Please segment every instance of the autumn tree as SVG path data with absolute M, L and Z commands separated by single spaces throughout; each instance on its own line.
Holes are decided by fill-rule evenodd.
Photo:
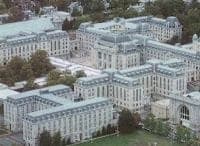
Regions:
M 123 110 L 120 114 L 118 122 L 119 129 L 120 133 L 124 133 L 122 134 L 128 133 L 132 133 L 134 130 L 135 126 L 133 122 L 134 120 L 133 116 L 131 112 L 127 110 Z
M 59 83 L 60 75 L 60 73 L 54 70 L 53 70 L 49 72 L 47 78 L 47 84 L 50 85 L 54 85 Z
M 46 51 L 42 50 L 39 50 L 37 51 L 31 56 L 30 63 L 32 67 L 33 73 L 34 71 L 34 76 L 36 77 L 40 77 L 42 75 L 46 74 L 53 69 L 53 66 L 52 66 L 48 57 L 48 55 Z
M 25 16 L 22 10 L 20 10 L 22 9 L 17 6 L 13 6 L 15 7 L 11 7 L 9 10 L 9 22 L 13 22 L 22 21 L 25 17 Z

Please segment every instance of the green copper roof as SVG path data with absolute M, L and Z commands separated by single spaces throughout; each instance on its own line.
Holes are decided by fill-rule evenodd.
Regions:
M 21 33 L 39 33 L 44 31 L 45 30 L 54 29 L 54 26 L 50 19 L 51 18 L 40 18 L 32 20 L 18 22 L 5 24 L 1 25 L 0 26 L 0 38 L 4 38 L 10 36 L 17 35 Z

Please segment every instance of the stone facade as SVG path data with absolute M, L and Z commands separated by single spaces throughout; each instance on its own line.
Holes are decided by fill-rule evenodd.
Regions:
M 38 138 L 40 134 L 45 130 L 49 131 L 52 135 L 53 134 L 60 131 L 62 138 L 70 139 L 73 142 L 79 141 L 90 138 L 99 130 L 105 127 L 109 124 L 114 124 L 117 122 L 113 119 L 114 115 L 113 104 L 109 99 L 100 97 L 95 98 L 77 102 L 74 101 L 74 95 L 70 88 L 66 86 L 61 85 L 54 86 L 45 88 L 26 92 L 20 94 L 8 96 L 7 100 L 5 100 L 4 105 L 5 125 L 6 123 L 7 128 L 14 132 L 19 132 L 23 131 L 23 138 L 25 142 L 26 146 L 38 146 Z

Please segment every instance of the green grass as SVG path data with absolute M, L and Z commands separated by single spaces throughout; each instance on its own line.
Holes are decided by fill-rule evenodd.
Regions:
M 132 134 L 126 135 L 115 136 L 103 138 L 102 139 L 94 140 L 93 143 L 89 142 L 88 143 L 84 143 L 76 145 L 77 146 L 148 146 L 149 143 L 152 143 L 157 142 L 157 146 L 186 146 L 183 144 L 172 143 L 172 141 L 166 138 L 160 136 L 154 135 L 144 131 L 137 131 Z

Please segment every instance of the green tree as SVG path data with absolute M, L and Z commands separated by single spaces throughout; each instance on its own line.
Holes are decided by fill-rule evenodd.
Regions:
M 27 63 L 25 63 L 22 67 L 20 73 L 20 78 L 23 80 L 27 80 L 34 77 L 34 74 L 32 70 L 31 64 Z
M 93 13 L 94 11 L 94 13 L 103 11 L 104 9 L 104 4 L 102 0 L 79 0 L 79 1 L 83 7 L 83 12 L 86 14 Z
M 106 135 L 107 134 L 107 130 L 104 126 L 102 129 L 102 135 Z
M 133 115 L 133 119 L 134 127 L 136 128 L 140 128 L 141 118 L 139 114 L 140 113 L 134 113 Z
M 75 17 L 80 16 L 83 14 L 76 8 L 74 8 L 72 13 L 71 16 Z
M 112 134 L 113 133 L 112 129 L 113 130 L 111 125 L 109 124 L 108 123 L 106 130 L 107 128 L 107 134 Z
M 190 130 L 187 128 L 183 126 L 179 125 L 176 127 L 176 140 L 180 143 L 184 142 L 185 143 L 189 143 L 191 139 L 192 136 Z
M 53 146 L 51 144 L 52 142 L 52 138 L 49 132 L 48 131 L 44 131 L 40 134 L 39 139 L 39 146 Z
M 46 51 L 42 50 L 39 50 L 37 51 L 31 56 L 30 63 L 32 67 L 33 73 L 34 71 L 34 76 L 36 77 L 40 77 L 42 75 L 46 74 L 53 69 L 53 66 L 51 64 Z
M 156 124 L 155 121 L 154 115 L 150 114 L 151 115 L 148 115 L 146 119 L 144 121 L 144 127 L 149 130 L 153 132 L 154 132 Z
M 7 68 L 7 66 L 1 66 L 0 69 L 0 82 L 3 83 L 8 84 L 6 85 L 10 86 L 14 85 L 15 81 L 15 78 L 12 77 L 12 73 L 11 69 Z
M 68 138 L 67 141 L 67 145 L 71 144 L 72 143 L 70 138 Z
M 15 7 L 11 7 L 9 10 L 9 22 L 11 22 L 22 21 L 25 17 L 25 16 L 23 12 L 18 6 L 13 6 Z
M 2 103 L 0 106 L 0 115 L 4 115 L 4 105 Z
M 55 146 L 61 146 L 62 142 L 62 140 L 60 132 L 58 132 L 54 134 L 51 141 L 52 141 L 52 144 L 50 145 Z
M 12 58 L 10 62 L 8 64 L 6 70 L 9 71 L 10 76 L 15 82 L 17 81 L 21 81 L 23 79 L 20 75 L 20 73 L 22 69 L 25 64 L 25 61 L 19 57 L 15 57 L 13 58 Z
M 119 128 L 120 133 L 125 133 L 123 134 L 128 133 L 134 132 L 133 131 L 135 127 L 134 126 L 134 122 L 133 124 L 134 119 L 132 114 L 131 112 L 127 110 L 122 110 L 124 111 L 120 112 L 120 114 L 118 122 Z
M 77 78 L 71 75 L 66 75 L 62 77 L 58 80 L 59 85 L 60 84 L 62 84 L 70 86 L 73 90 L 74 88 L 74 83 L 76 82 Z
M 29 78 L 25 86 L 24 87 L 24 91 L 28 91 L 31 90 L 39 88 L 37 87 L 39 86 L 35 83 L 34 82 L 35 79 L 34 78 L 30 78 L 30 80 Z
M 61 142 L 61 146 L 66 146 L 67 144 L 66 140 L 63 138 Z
M 53 85 L 58 84 L 58 82 L 60 78 L 60 73 L 54 70 L 53 70 L 49 72 L 47 78 L 47 84 L 49 85 Z

